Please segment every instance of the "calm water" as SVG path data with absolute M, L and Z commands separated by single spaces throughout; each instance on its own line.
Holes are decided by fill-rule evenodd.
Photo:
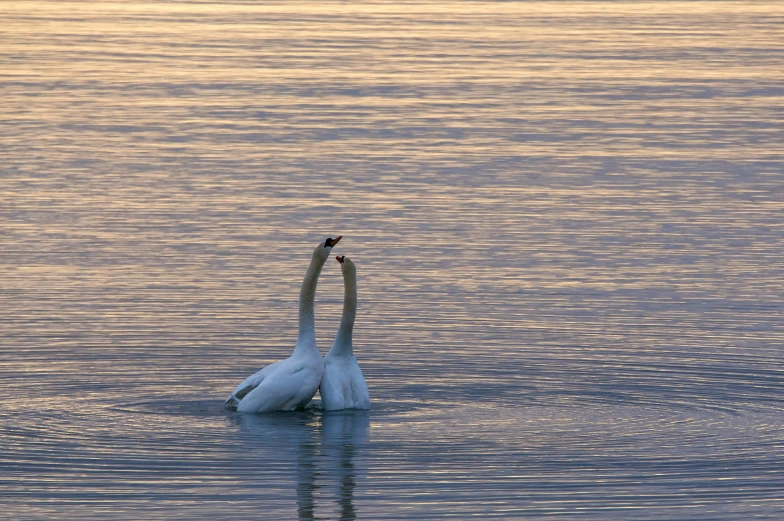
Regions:
M 780 2 L 318 2 L 84 1 L 0 2 L 0 296 L 3 311 L 0 368 L 0 501 L 5 519 L 133 520 L 210 519 L 456 520 L 479 519 L 698 520 L 781 519 L 784 506 L 784 7 Z M 291 353 L 299 285 L 316 243 L 332 233 L 345 235 L 335 252 L 351 256 L 358 265 L 361 300 L 354 345 L 374 399 L 372 412 L 322 414 L 317 403 L 305 413 L 238 415 L 220 408 L 226 395 L 244 376 Z M 317 294 L 318 336 L 324 354 L 336 331 L 342 303 L 342 279 L 336 262 L 325 267 Z

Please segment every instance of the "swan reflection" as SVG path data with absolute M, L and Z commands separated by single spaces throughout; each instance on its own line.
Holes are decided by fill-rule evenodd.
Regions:
M 254 458 L 261 481 L 260 485 L 279 484 L 282 477 L 294 470 L 295 488 L 298 519 L 302 521 L 320 518 L 335 518 L 320 511 L 334 509 L 329 504 L 337 505 L 339 521 L 351 521 L 356 519 L 354 496 L 357 481 L 366 475 L 367 465 L 366 453 L 369 441 L 370 412 L 357 410 L 327 412 L 321 415 L 311 410 L 301 412 L 254 415 L 240 414 L 232 415 L 232 423 L 253 434 L 251 439 L 261 444 L 251 443 L 242 447 L 246 458 Z
M 329 474 L 334 478 L 326 485 L 334 495 L 340 514 L 339 521 L 352 521 L 356 519 L 356 514 L 354 504 L 354 491 L 358 477 L 362 477 L 366 471 L 366 457 L 369 440 L 370 412 L 365 410 L 345 410 L 325 413 L 322 418 L 321 468 L 329 470 Z

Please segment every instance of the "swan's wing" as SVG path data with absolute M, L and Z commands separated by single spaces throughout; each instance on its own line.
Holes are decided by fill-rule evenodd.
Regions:
M 275 372 L 283 361 L 279 361 L 265 367 L 256 373 L 250 376 L 238 385 L 225 401 L 225 405 L 230 408 L 235 409 L 241 400 L 249 393 L 258 386 L 270 375 Z
M 334 368 L 328 367 L 325 371 L 324 375 L 320 383 L 319 390 L 322 402 L 322 408 L 325 410 L 339 410 L 344 408 L 345 399 L 343 391 L 342 380 L 335 376 Z
M 352 408 L 357 409 L 370 409 L 370 399 L 368 387 L 361 370 L 355 360 L 350 374 L 352 403 Z
M 267 412 L 279 410 L 291 410 L 307 404 L 315 394 L 321 378 L 321 372 L 308 364 L 296 363 L 289 363 L 282 367 L 266 378 L 256 387 L 249 391 L 238 406 L 238 410 L 242 412 Z

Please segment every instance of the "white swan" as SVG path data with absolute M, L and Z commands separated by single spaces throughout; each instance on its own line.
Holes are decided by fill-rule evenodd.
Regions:
M 337 256 L 344 278 L 344 303 L 342 317 L 338 332 L 333 345 L 324 360 L 325 366 L 320 388 L 323 409 L 328 411 L 346 409 L 370 409 L 370 399 L 368 389 L 361 370 L 353 354 L 352 336 L 357 308 L 357 281 L 355 264 L 348 258 L 344 256 Z
M 306 406 L 317 392 L 323 372 L 324 363 L 316 344 L 315 331 L 314 302 L 318 278 L 333 246 L 339 242 L 342 236 L 333 239 L 329 237 L 314 250 L 310 264 L 302 284 L 299 300 L 299 332 L 297 342 L 290 357 L 265 367 L 239 384 L 226 400 L 225 405 L 240 412 L 268 412 L 282 410 L 292 410 Z

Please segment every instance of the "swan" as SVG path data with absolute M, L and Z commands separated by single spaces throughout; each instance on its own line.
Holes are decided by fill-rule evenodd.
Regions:
M 320 391 L 323 409 L 327 411 L 346 409 L 370 409 L 370 399 L 368 389 L 361 370 L 353 354 L 352 336 L 357 308 L 357 289 L 356 266 L 350 259 L 344 256 L 336 256 L 337 260 L 340 264 L 344 279 L 344 304 L 340 326 L 333 345 L 324 359 L 324 372 L 320 386 Z
M 324 363 L 316 344 L 315 331 L 314 301 L 318 278 L 331 250 L 343 236 L 339 236 L 334 239 L 328 238 L 313 250 L 311 262 L 303 281 L 299 298 L 299 330 L 297 342 L 290 357 L 267 366 L 244 380 L 229 396 L 225 402 L 226 406 L 239 412 L 264 412 L 292 410 L 306 406 L 311 400 L 318 389 L 323 373 Z

